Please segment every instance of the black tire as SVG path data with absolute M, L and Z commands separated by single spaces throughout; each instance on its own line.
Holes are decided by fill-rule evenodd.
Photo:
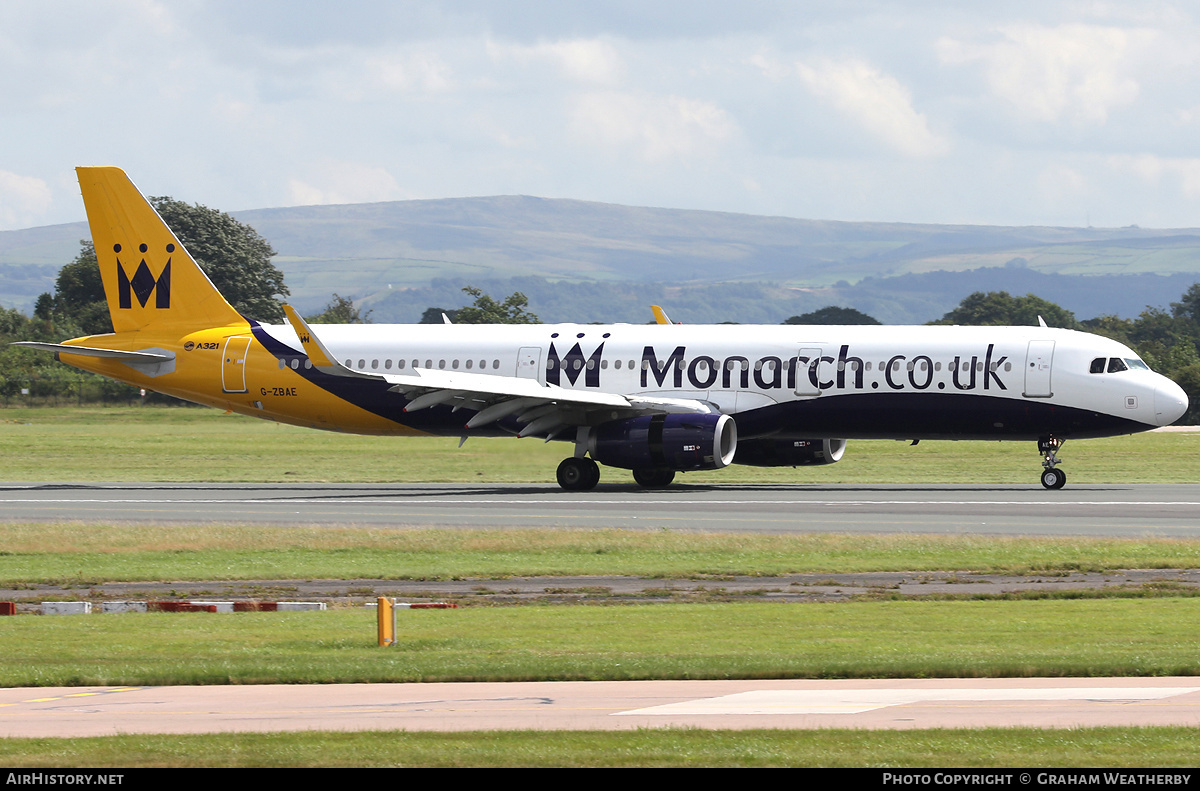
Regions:
M 585 491 L 594 488 L 599 482 L 600 474 L 598 465 L 592 459 L 571 457 L 563 460 L 558 467 L 556 474 L 557 481 L 561 488 L 570 491 Z
M 655 468 L 633 469 L 633 476 L 636 482 L 641 486 L 645 488 L 664 488 L 670 485 L 675 476 L 675 471 L 669 469 Z
M 1041 476 L 1041 482 L 1044 488 L 1051 490 L 1057 490 L 1063 488 L 1066 482 L 1066 475 L 1064 471 L 1056 468 L 1044 470 Z
M 584 459 L 588 473 L 587 478 L 587 483 L 583 488 L 587 490 L 594 489 L 598 484 L 600 480 L 601 474 L 599 466 L 594 460 L 589 458 Z

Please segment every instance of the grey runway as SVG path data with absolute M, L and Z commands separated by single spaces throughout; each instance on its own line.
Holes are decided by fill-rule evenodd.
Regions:
M 1053 493 L 1036 486 L 940 485 L 676 485 L 660 491 L 609 485 L 584 493 L 565 492 L 550 484 L 154 484 L 0 483 L 0 519 L 15 521 L 51 521 L 66 520 L 134 522 L 243 523 L 282 525 L 356 524 L 382 526 L 642 528 L 714 531 L 795 532 L 898 532 L 1051 535 L 1200 537 L 1200 484 L 1075 485 Z

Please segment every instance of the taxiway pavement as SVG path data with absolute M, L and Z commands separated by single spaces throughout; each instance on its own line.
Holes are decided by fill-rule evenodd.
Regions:
M 890 729 L 1003 727 L 1063 728 L 1105 726 L 1200 726 L 1200 682 L 1196 678 L 997 679 L 549 682 L 153 687 L 22 688 L 0 690 L 0 737 L 75 737 L 138 733 L 192 733 L 321 730 L 626 730 L 661 727 L 720 729 L 772 728 L 791 729 L 831 728 Z

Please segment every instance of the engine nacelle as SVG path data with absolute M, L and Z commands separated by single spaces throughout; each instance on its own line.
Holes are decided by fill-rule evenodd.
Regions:
M 590 435 L 589 450 L 593 459 L 608 466 L 630 469 L 669 469 L 675 471 L 710 470 L 725 467 L 733 461 L 737 447 L 737 434 L 735 421 L 728 415 L 702 414 L 661 414 L 608 422 L 595 427 Z
M 733 463 L 765 467 L 819 465 L 833 464 L 841 459 L 846 447 L 846 439 L 807 440 L 803 439 L 798 440 L 771 438 L 748 440 L 738 443 Z

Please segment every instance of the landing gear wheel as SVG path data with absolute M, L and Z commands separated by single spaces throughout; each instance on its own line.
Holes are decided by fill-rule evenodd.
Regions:
M 633 476 L 636 482 L 641 486 L 645 488 L 664 488 L 670 485 L 676 475 L 674 470 L 658 468 L 633 469 Z
M 565 490 L 574 491 L 584 491 L 593 489 L 598 483 L 600 478 L 599 466 L 592 459 L 571 457 L 564 460 L 558 465 L 556 476 L 558 484 Z
M 1055 490 L 1063 488 L 1066 482 L 1066 474 L 1061 470 L 1052 468 L 1044 470 L 1041 476 L 1041 483 L 1046 489 Z
M 587 481 L 582 489 L 590 490 L 596 487 L 600 480 L 601 475 L 599 466 L 593 459 L 584 459 L 586 468 L 588 472 Z
M 1043 456 L 1043 463 L 1044 471 L 1041 476 L 1041 483 L 1046 489 L 1055 490 L 1062 489 L 1066 482 L 1066 473 L 1056 468 L 1061 462 L 1057 455 L 1064 443 L 1064 439 L 1051 435 L 1039 437 L 1038 442 L 1039 451 Z

